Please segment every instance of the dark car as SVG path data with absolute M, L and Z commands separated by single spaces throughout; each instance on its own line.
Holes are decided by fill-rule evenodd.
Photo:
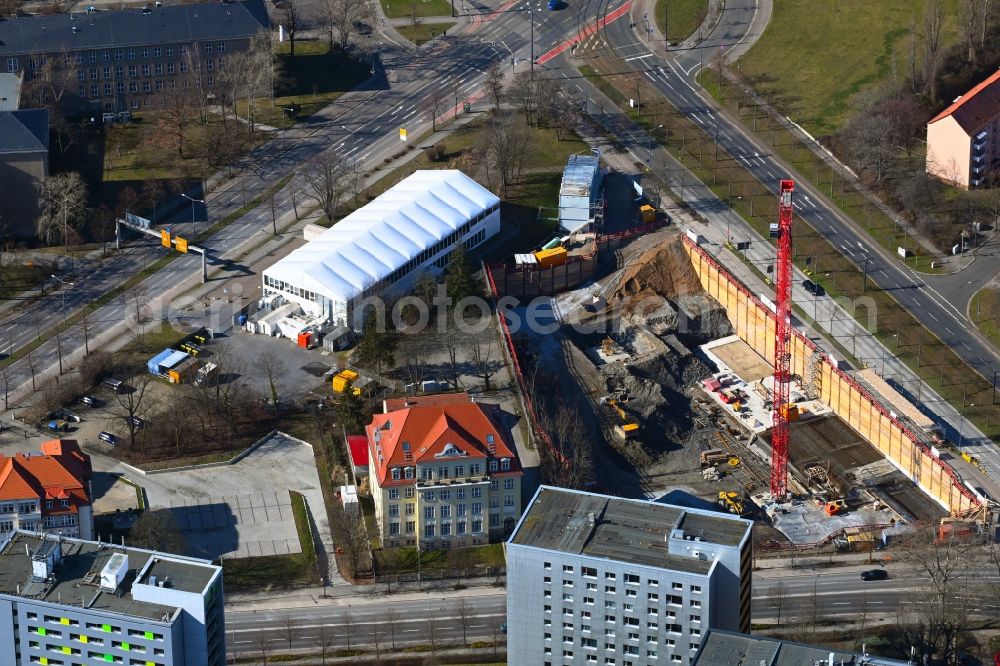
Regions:
M 880 569 L 874 569 L 870 570 L 867 570 L 861 573 L 861 579 L 864 581 L 868 581 L 887 580 L 889 577 L 887 571 Z
M 138 417 L 134 416 L 129 416 L 125 418 L 129 424 L 136 428 L 144 428 L 144 420 Z
M 550 10 L 558 10 L 564 6 L 563 0 L 548 0 L 547 7 Z
M 823 296 L 825 292 L 822 286 L 810 280 L 807 279 L 802 281 L 802 287 L 809 293 L 815 296 Z
M 99 433 L 98 438 L 103 441 L 113 446 L 117 445 L 117 437 L 113 434 L 107 431 L 103 431 Z
M 90 407 L 95 407 L 97 404 L 97 399 L 90 395 L 86 395 L 80 398 L 80 402 L 84 405 Z

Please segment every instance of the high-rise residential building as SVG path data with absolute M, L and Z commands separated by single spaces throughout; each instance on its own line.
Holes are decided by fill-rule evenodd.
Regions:
M 131 666 L 225 666 L 222 568 L 203 560 L 114 545 L 15 530 L 0 543 L 0 663 L 13 666 L 44 664 L 51 666 L 96 666 L 110 663 Z
M 706 632 L 711 628 L 750 631 L 752 550 L 751 521 L 717 512 L 542 486 L 536 493 L 506 544 L 507 577 L 508 663 L 545 665 L 602 664 L 625 666 L 690 665 Z
M 40 451 L 0 457 L 0 536 L 18 529 L 86 539 L 92 538 L 93 525 L 90 458 L 82 452 L 75 440 L 50 440 L 43 443 Z
M 479 545 L 509 534 L 520 515 L 522 470 L 514 444 L 489 415 L 496 406 L 473 402 L 466 393 L 387 402 L 385 414 L 376 414 L 366 429 L 369 451 L 370 488 L 374 499 L 376 517 L 385 547 L 418 545 L 421 550 Z
M 927 123 L 926 173 L 965 189 L 984 185 L 1000 165 L 1000 70 L 961 96 Z

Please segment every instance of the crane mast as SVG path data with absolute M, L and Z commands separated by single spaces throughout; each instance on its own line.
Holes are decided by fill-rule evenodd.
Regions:
M 778 208 L 779 209 L 776 278 L 776 306 L 772 416 L 772 453 L 770 487 L 772 499 L 779 501 L 787 496 L 790 381 L 790 323 L 792 272 L 791 230 L 793 215 L 792 195 L 794 188 L 794 180 L 780 180 Z

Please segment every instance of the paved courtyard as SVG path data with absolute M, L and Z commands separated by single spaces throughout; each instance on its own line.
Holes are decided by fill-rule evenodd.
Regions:
M 129 467 L 120 463 L 110 471 L 114 474 L 120 474 L 144 488 L 151 509 L 167 509 L 172 512 L 191 547 L 191 555 L 208 558 L 229 558 L 296 553 L 301 550 L 296 532 L 289 491 L 301 493 L 319 532 L 321 544 L 328 554 L 333 552 L 333 544 L 312 448 L 309 444 L 278 432 L 236 464 L 145 474 L 139 474 Z M 331 581 L 342 582 L 333 571 Z

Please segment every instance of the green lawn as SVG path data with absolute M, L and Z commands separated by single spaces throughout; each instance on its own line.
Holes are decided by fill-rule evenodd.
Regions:
M 295 58 L 288 55 L 290 47 L 289 42 L 279 43 L 275 49 L 278 54 L 282 76 L 272 106 L 271 99 L 259 102 L 256 121 L 281 129 L 289 122 L 281 109 L 297 104 L 301 106 L 295 118 L 305 118 L 321 109 L 369 78 L 370 74 L 370 64 L 353 58 L 348 54 L 338 51 L 330 52 L 328 41 L 297 41 Z M 238 115 L 245 118 L 247 113 L 247 102 L 237 102 Z
M 301 548 L 301 553 L 289 555 L 281 555 L 236 559 L 223 559 L 223 570 L 226 589 L 236 589 L 257 588 L 271 586 L 282 587 L 294 584 L 319 584 L 319 579 L 316 566 L 316 555 L 303 496 L 296 492 L 290 491 L 294 518 Z
M 981 332 L 985 335 L 995 344 L 1000 345 L 1000 290 L 993 288 L 985 288 L 976 293 L 969 305 L 969 315 L 972 320 L 979 328 Z M 965 304 L 955 303 L 956 307 L 963 308 Z
M 852 100 L 857 93 L 877 87 L 892 74 L 894 65 L 900 77 L 905 77 L 908 59 L 909 26 L 912 18 L 920 30 L 924 3 L 913 0 L 837 0 L 833 2 L 818 2 L 814 0 L 775 0 L 773 14 L 764 35 L 740 61 L 739 68 L 757 89 L 816 137 L 830 134 L 841 126 L 850 114 Z M 959 0 L 944 0 L 945 24 L 941 42 L 946 45 L 955 39 Z
M 444 23 L 420 23 L 416 25 L 410 25 L 396 26 L 396 31 L 405 38 L 419 46 L 442 34 L 457 24 L 454 22 L 446 22 Z
M 665 20 L 668 24 L 669 32 L 667 36 L 671 43 L 682 41 L 695 32 L 706 16 L 709 4 L 708 0 L 657 0 L 655 8 L 655 20 L 662 34 L 665 30 Z
M 447 0 L 381 0 L 387 18 L 397 18 L 443 16 L 452 16 L 451 3 Z

